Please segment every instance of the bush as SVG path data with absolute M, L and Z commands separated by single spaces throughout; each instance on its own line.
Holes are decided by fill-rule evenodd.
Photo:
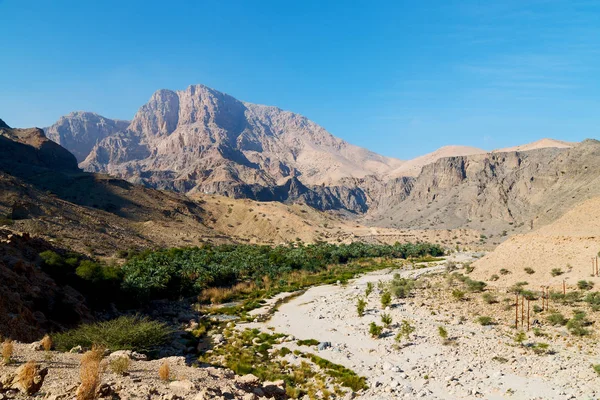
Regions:
M 97 397 L 97 392 L 101 382 L 101 375 L 102 369 L 100 364 L 102 359 L 102 350 L 98 348 L 95 348 L 87 352 L 82 356 L 80 368 L 80 379 L 81 383 L 77 390 L 76 396 L 78 400 L 95 400 Z
M 524 271 L 528 274 L 530 274 L 530 275 L 535 273 L 535 270 L 531 269 L 533 268 L 527 267 L 523 269 L 525 270 Z
M 391 296 L 390 292 L 386 291 L 382 294 L 381 298 L 381 302 L 382 308 L 386 308 L 386 307 L 390 306 L 391 302 Z
M 600 310 L 600 292 L 590 292 L 592 293 L 588 293 L 584 299 L 584 301 L 588 303 L 591 307 L 593 311 L 597 311 Z
M 382 327 L 375 324 L 375 322 L 371 322 L 369 326 L 369 332 L 371 335 L 371 336 L 376 338 L 380 336 L 382 332 Z
M 559 268 L 553 268 L 551 271 L 551 275 L 554 277 L 562 275 L 564 272 Z
M 407 298 L 411 293 L 414 288 L 414 280 L 405 278 L 402 278 L 399 274 L 395 274 L 393 279 L 390 283 L 389 287 L 389 291 L 397 298 Z
M 512 273 L 508 270 L 504 268 L 503 268 L 501 269 L 500 269 L 499 273 L 502 275 L 507 275 Z
M 527 339 L 525 332 L 521 331 L 520 331 L 515 335 L 514 340 L 514 341 L 520 345 Z
M 539 313 L 543 311 L 543 308 L 542 307 L 538 305 L 534 305 L 533 308 L 534 313 Z
M 495 281 L 499 280 L 499 276 L 495 274 L 494 274 L 490 277 L 490 281 Z
M 439 326 L 438 329 L 438 333 L 441 338 L 445 341 L 448 339 L 448 333 L 445 327 L 441 326 Z
M 484 302 L 488 304 L 494 304 L 498 302 L 498 300 L 492 294 L 488 293 L 484 293 L 482 297 L 483 297 Z
M 368 282 L 367 285 L 365 292 L 365 297 L 367 297 L 372 293 L 373 289 L 373 284 L 372 282 Z
M 365 316 L 364 315 L 366 306 L 366 302 L 364 299 L 360 298 L 359 298 L 357 302 L 357 313 L 359 317 Z
M 171 331 L 165 324 L 151 320 L 145 317 L 135 316 L 123 316 L 116 319 L 103 322 L 82 325 L 77 328 L 54 336 L 54 341 L 57 349 L 67 351 L 76 346 L 81 346 L 85 348 L 89 348 L 94 344 L 100 345 L 112 351 L 123 350 L 132 350 L 137 352 L 148 353 L 165 343 Z
M 480 324 L 484 326 L 492 325 L 493 324 L 493 320 L 491 317 L 487 316 L 481 316 L 477 318 L 477 322 Z
M 382 322 L 386 328 L 390 326 L 392 323 L 392 318 L 390 314 L 384 313 L 383 315 L 382 313 L 381 320 Z
M 459 289 L 456 289 L 452 290 L 452 295 L 456 300 L 461 301 L 465 299 L 465 292 Z
M 548 315 L 547 320 L 550 324 L 554 326 L 559 325 L 563 326 L 567 324 L 568 320 L 562 314 L 558 312 L 555 312 Z
M 312 339 L 308 339 L 304 340 L 298 340 L 297 343 L 300 346 L 316 346 L 320 343 L 318 340 Z
M 567 322 L 566 326 L 569 331 L 576 336 L 585 336 L 590 334 L 589 330 L 585 328 L 593 323 L 586 318 L 586 314 L 582 311 L 575 311 L 573 318 Z
M 408 340 L 411 334 L 415 331 L 415 327 L 411 325 L 409 321 L 405 320 L 404 319 L 401 323 L 399 332 L 396 336 L 395 339 L 397 342 L 401 342 L 403 340 Z
M 5 339 L 2 346 L 2 358 L 5 365 L 9 365 L 12 361 L 12 357 L 14 350 L 14 345 L 12 340 L 10 339 Z
M 599 375 L 600 375 L 600 364 L 596 364 L 592 366 L 593 370 Z
M 594 282 L 590 281 L 581 280 L 579 281 L 578 281 L 577 285 L 580 290 L 590 290 L 593 288 L 594 284 Z
M 471 279 L 467 279 L 465 282 L 467 289 L 471 292 L 482 292 L 485 288 L 487 285 L 485 282 L 481 281 L 475 281 Z
M 128 373 L 130 366 L 131 362 L 128 356 L 122 356 L 112 359 L 109 364 L 109 365 L 112 372 L 118 375 L 124 376 Z

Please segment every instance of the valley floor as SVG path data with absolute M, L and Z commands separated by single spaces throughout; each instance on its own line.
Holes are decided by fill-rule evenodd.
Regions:
M 591 366 L 600 362 L 600 357 L 564 345 L 565 339 L 559 335 L 555 340 L 546 338 L 555 354 L 535 354 L 529 347 L 535 338 L 532 333 L 521 346 L 513 340 L 516 331 L 505 324 L 485 326 L 458 316 L 466 313 L 445 304 L 440 308 L 433 297 L 425 298 L 418 295 L 406 300 L 396 300 L 388 310 L 381 310 L 380 297 L 376 289 L 368 298 L 367 311 L 363 317 L 357 316 L 356 306 L 357 298 L 364 297 L 367 282 L 390 281 L 394 275 L 388 271 L 379 271 L 364 275 L 345 286 L 333 285 L 316 287 L 282 305 L 268 322 L 238 325 L 238 328 L 259 328 L 267 332 L 272 331 L 294 336 L 298 339 L 315 339 L 321 342 L 331 342 L 332 346 L 324 350 L 313 349 L 319 356 L 344 366 L 367 378 L 369 389 L 360 397 L 367 399 L 423 398 L 432 399 L 505 399 L 589 399 L 598 397 L 600 379 Z M 377 339 L 369 335 L 369 323 L 374 322 L 381 325 L 381 315 L 384 311 L 392 316 L 394 324 Z M 401 320 L 409 320 L 416 329 L 408 342 L 398 347 L 394 339 Z M 412 277 L 442 270 L 444 265 L 416 270 L 403 270 L 401 276 Z M 444 344 L 438 333 L 438 326 L 444 326 L 449 333 L 450 343 Z M 306 351 L 306 346 L 287 345 L 292 350 Z

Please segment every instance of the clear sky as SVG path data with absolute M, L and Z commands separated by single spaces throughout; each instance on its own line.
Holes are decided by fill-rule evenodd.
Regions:
M 199 82 L 245 101 L 278 106 L 307 116 L 337 136 L 380 153 L 406 159 L 452 143 L 492 149 L 551 137 L 571 141 L 600 136 L 600 0 L 514 0 L 312 1 L 210 0 L 202 1 L 104 0 L 100 1 L 32 0 L 0 0 L 0 117 L 13 127 L 47 126 L 69 111 L 87 110 L 112 118 L 130 119 L 156 89 L 181 89 Z

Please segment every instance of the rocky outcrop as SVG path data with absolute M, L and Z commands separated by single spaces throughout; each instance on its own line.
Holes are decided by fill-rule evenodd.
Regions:
M 384 203 L 380 200 L 379 206 L 371 211 L 367 219 L 371 224 L 398 227 L 429 227 L 446 229 L 466 226 L 475 229 L 485 229 L 493 234 L 505 231 L 528 230 L 552 221 L 582 200 L 600 194 L 600 141 L 587 140 L 571 148 L 546 148 L 523 152 L 491 153 L 441 159 L 424 167 L 420 175 L 410 183 L 410 188 L 401 182 L 384 184 L 384 190 L 396 189 L 399 193 L 392 202 Z
M 60 118 L 56 123 L 49 127 L 44 128 L 45 135 L 51 140 L 68 149 L 76 158 L 78 162 L 83 161 L 97 142 L 117 132 L 124 130 L 129 125 L 129 121 L 108 119 L 95 113 L 78 111 L 69 114 Z

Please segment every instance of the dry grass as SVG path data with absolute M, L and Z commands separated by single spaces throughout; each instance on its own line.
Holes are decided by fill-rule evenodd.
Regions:
M 49 351 L 51 350 L 53 346 L 53 342 L 50 336 L 49 335 L 45 335 L 41 341 L 41 344 L 45 351 Z
M 101 383 L 101 376 L 102 370 L 101 363 L 103 356 L 103 350 L 95 345 L 92 349 L 84 354 L 81 359 L 80 372 L 80 377 L 81 383 L 77 391 L 77 400 L 95 400 L 98 395 L 98 389 Z
M 158 372 L 159 374 L 160 379 L 164 381 L 168 381 L 170 378 L 170 367 L 168 362 L 166 361 L 164 361 L 162 365 L 160 367 Z
M 128 373 L 131 363 L 129 357 L 123 356 L 121 356 L 110 361 L 109 365 L 112 372 L 116 374 L 124 376 Z
M 9 364 L 11 363 L 14 350 L 14 345 L 12 340 L 10 339 L 5 339 L 5 340 L 2 347 L 2 357 L 4 364 Z
M 18 378 L 20 383 L 23 388 L 26 388 L 28 395 L 32 395 L 36 392 L 34 390 L 35 388 L 35 380 L 36 374 L 39 368 L 39 365 L 33 361 L 28 361 L 20 372 Z
M 211 304 L 221 304 L 230 300 L 237 297 L 237 296 L 251 293 L 256 290 L 256 286 L 254 282 L 241 282 L 231 287 L 225 288 L 212 288 L 204 289 L 198 297 L 198 300 L 203 303 L 210 301 Z

